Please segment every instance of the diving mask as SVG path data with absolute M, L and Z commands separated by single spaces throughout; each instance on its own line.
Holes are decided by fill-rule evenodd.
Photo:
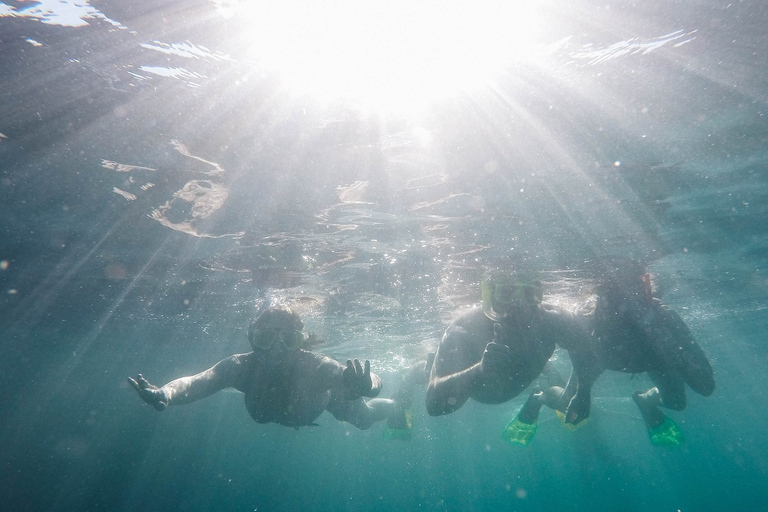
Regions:
M 277 344 L 281 345 L 284 349 L 292 351 L 302 347 L 305 340 L 305 336 L 303 332 L 298 330 L 270 329 L 253 329 L 252 347 L 264 350 L 272 350 Z
M 496 321 L 506 316 L 515 305 L 527 305 L 532 306 L 541 303 L 543 296 L 543 288 L 540 280 L 534 276 L 515 276 L 504 273 L 495 273 L 482 282 L 482 302 L 484 312 L 489 319 Z

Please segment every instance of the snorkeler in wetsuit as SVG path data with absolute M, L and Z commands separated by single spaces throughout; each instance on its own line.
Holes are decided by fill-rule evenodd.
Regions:
M 591 387 L 605 369 L 633 374 L 647 372 L 655 386 L 644 392 L 637 392 L 632 396 L 640 411 L 653 444 L 657 446 L 674 446 L 682 443 L 684 437 L 678 426 L 658 409 L 661 407 L 681 411 L 687 405 L 685 385 L 704 396 L 710 396 L 715 388 L 714 374 L 709 361 L 680 316 L 654 296 L 649 273 L 610 280 L 598 286 L 596 304 L 591 315 L 592 333 L 585 343 L 572 343 L 566 346 L 573 365 L 573 371 L 565 389 L 554 387 L 531 395 L 517 417 L 524 424 L 535 426 L 540 406 L 546 405 L 561 412 L 566 424 L 579 425 L 590 415 Z
M 482 284 L 483 307 L 473 308 L 455 320 L 446 330 L 439 344 L 430 372 L 426 398 L 427 411 L 431 415 L 443 415 L 458 410 L 469 399 L 488 404 L 501 404 L 519 395 L 539 376 L 561 340 L 587 336 L 586 326 L 579 317 L 560 307 L 543 302 L 542 283 L 536 274 L 511 274 L 497 270 L 488 274 Z M 503 436 L 509 441 L 527 444 L 535 431 L 535 425 L 520 423 L 516 418 L 505 431 Z
M 303 323 L 298 315 L 289 309 L 272 307 L 263 312 L 250 324 L 248 336 L 253 352 L 229 356 L 203 372 L 174 380 L 159 388 L 149 383 L 141 374 L 127 380 L 144 401 L 160 411 L 171 405 L 187 404 L 206 397 L 225 388 L 235 388 L 243 393 L 247 410 L 257 423 L 273 423 L 296 428 L 313 424 L 324 410 L 329 411 L 336 419 L 350 423 L 360 429 L 366 429 L 379 420 L 390 419 L 395 426 L 404 422 L 402 409 L 394 400 L 375 398 L 383 387 L 380 378 L 370 371 L 370 361 L 348 360 L 346 366 L 328 357 L 302 349 L 306 339 L 302 331 Z

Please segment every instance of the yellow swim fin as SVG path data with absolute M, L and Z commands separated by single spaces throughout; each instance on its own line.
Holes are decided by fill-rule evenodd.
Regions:
M 574 431 L 586 424 L 589 418 L 585 418 L 585 419 L 576 424 L 568 423 L 566 422 L 566 418 L 564 413 L 556 409 L 556 415 L 560 420 L 564 428 L 568 431 Z
M 405 427 L 401 428 L 395 428 L 385 425 L 382 433 L 385 440 L 396 440 L 411 441 L 411 430 L 413 422 L 413 412 L 410 408 L 404 410 L 405 423 Z

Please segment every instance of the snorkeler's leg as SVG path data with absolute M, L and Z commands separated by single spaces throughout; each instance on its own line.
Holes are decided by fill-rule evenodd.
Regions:
M 562 398 L 569 401 L 564 414 L 565 423 L 580 426 L 591 414 L 591 390 L 594 384 L 605 369 L 602 363 L 592 350 L 574 350 L 568 351 L 573 366 L 569 380 Z
M 678 426 L 669 418 L 660 411 L 658 407 L 667 407 L 679 410 L 685 408 L 685 393 L 684 382 L 673 375 L 653 374 L 651 376 L 657 386 L 643 393 L 637 391 L 633 398 L 639 409 L 649 433 L 650 440 L 654 446 L 676 446 L 682 444 L 684 437 Z
M 393 400 L 380 398 L 370 399 L 365 399 L 361 398 L 353 400 L 345 400 L 341 394 L 334 392 L 326 409 L 338 420 L 347 422 L 362 430 L 368 429 L 375 423 L 386 419 L 398 413 L 401 409 L 399 404 Z
M 545 405 L 553 409 L 564 411 L 570 397 L 564 397 L 566 382 L 559 371 L 558 371 L 549 360 L 542 371 L 542 377 L 543 375 L 551 386 L 543 390 L 537 385 L 536 385 L 518 414 L 517 419 L 528 424 L 535 424 L 538 418 L 540 408 Z
M 537 422 L 539 411 L 544 402 L 544 392 L 540 390 L 534 390 L 529 396 L 522 408 L 512 421 L 507 425 L 502 433 L 502 439 L 508 442 L 522 445 L 524 446 L 530 443 L 537 429 Z
M 570 401 L 576 393 L 578 389 L 579 385 L 579 379 L 574 369 L 572 370 L 562 395 L 560 399 L 564 404 L 562 410 L 558 406 L 557 410 L 561 410 L 563 412 L 566 410 Z
M 565 425 L 570 425 L 565 423 L 565 412 L 576 389 L 577 379 L 573 372 L 565 388 L 555 384 L 543 390 L 534 389 L 517 415 L 504 430 L 502 437 L 509 442 L 526 445 L 531 441 L 536 431 L 539 413 L 542 406 L 546 406 L 556 411 Z M 566 384 L 559 373 L 549 364 L 550 370 L 545 372 L 548 378 L 559 384 Z M 583 424 L 582 420 L 578 425 L 573 426 L 569 429 L 574 429 Z
M 639 391 L 634 394 L 633 398 L 641 413 L 643 419 L 648 429 L 657 427 L 664 422 L 665 416 L 658 408 L 661 404 L 661 400 L 658 388 L 654 387 L 643 393 Z
M 400 379 L 393 397 L 394 401 L 399 405 L 387 418 L 387 423 L 384 427 L 383 438 L 390 440 L 410 440 L 413 417 L 413 396 L 416 389 L 425 389 L 428 380 L 429 370 L 434 359 L 433 352 L 428 359 L 420 362 L 400 374 Z
M 527 400 L 519 412 L 517 418 L 524 423 L 533 424 L 537 422 L 539 413 L 542 406 L 546 406 L 554 410 L 564 411 L 568 403 L 567 400 L 563 400 L 565 389 L 559 386 L 552 386 L 544 390 L 534 390 L 529 396 Z
M 566 430 L 573 431 L 584 425 L 589 417 L 579 419 L 577 423 L 567 421 L 566 417 L 566 413 L 573 397 L 572 393 L 568 387 L 564 388 L 557 386 L 552 386 L 537 394 L 531 396 L 523 407 L 517 417 L 518 420 L 528 423 L 535 423 L 539 410 L 542 405 L 546 406 L 554 410 L 558 418 Z
M 553 365 L 551 360 L 547 362 L 547 363 L 542 371 L 542 376 L 545 377 L 550 386 L 555 386 L 566 387 L 566 380 L 554 365 Z
M 517 415 L 517 419 L 528 424 L 535 424 L 537 421 L 541 406 L 544 405 L 544 392 L 541 390 L 533 390 Z
M 650 372 L 649 375 L 656 386 L 644 392 L 636 392 L 633 398 L 639 409 L 648 428 L 655 428 L 664 422 L 665 416 L 658 408 L 663 407 L 675 410 L 683 410 L 686 406 L 685 383 L 680 377 L 670 371 L 663 372 Z
M 583 410 L 586 409 L 586 416 L 579 419 L 576 423 L 567 421 L 567 412 L 573 398 L 578 388 L 577 381 L 577 377 L 572 373 L 565 388 L 558 386 L 552 386 L 544 391 L 543 404 L 554 410 L 558 418 L 566 430 L 572 431 L 584 425 L 588 419 L 589 409 L 588 405 L 579 409 Z M 591 400 L 587 393 L 587 402 Z
M 544 391 L 535 388 L 531 393 L 523 406 L 514 419 L 507 425 L 502 433 L 502 438 L 507 442 L 524 445 L 524 446 L 530 443 L 536 431 L 539 412 L 542 406 L 547 404 L 547 398 L 551 389 L 556 388 L 562 392 L 562 388 L 554 387 Z
M 687 405 L 685 382 L 681 376 L 673 372 L 651 372 L 649 375 L 658 389 L 660 402 L 659 406 L 665 408 L 680 411 L 684 410 Z
M 412 406 L 414 391 L 419 388 L 424 389 L 427 383 L 429 370 L 425 369 L 430 361 L 421 361 L 401 373 L 397 387 L 392 398 L 400 404 L 405 409 L 410 409 Z

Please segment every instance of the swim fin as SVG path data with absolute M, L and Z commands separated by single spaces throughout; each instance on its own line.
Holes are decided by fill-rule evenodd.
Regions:
M 385 425 L 382 433 L 385 440 L 396 440 L 411 441 L 411 431 L 413 420 L 413 413 L 411 408 L 403 410 L 405 422 L 404 421 L 404 426 L 400 428 L 390 427 L 389 425 Z
M 517 416 L 506 427 L 502 434 L 502 438 L 507 442 L 519 444 L 524 446 L 529 444 L 535 434 L 537 427 L 537 423 L 531 424 L 525 423 L 519 420 Z
M 665 416 L 664 422 L 657 427 L 648 429 L 650 440 L 654 446 L 680 446 L 684 441 L 684 437 L 682 432 L 679 428 L 670 418 Z
M 556 409 L 556 415 L 560 420 L 564 428 L 568 431 L 574 431 L 586 424 L 589 418 L 586 418 L 576 424 L 569 423 L 565 422 L 566 418 L 564 413 Z

